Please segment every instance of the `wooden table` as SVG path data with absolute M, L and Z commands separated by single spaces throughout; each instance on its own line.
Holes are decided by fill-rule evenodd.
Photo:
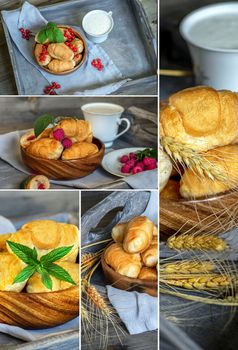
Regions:
M 17 91 L 16 86 L 9 55 L 7 46 L 0 19 L 0 95 L 17 95 Z M 157 36 L 157 14 L 155 11 L 157 0 L 140 0 L 144 7 L 147 15 L 155 37 Z M 19 1 L 9 0 L 0 0 L 0 10 L 8 10 L 17 8 L 22 5 L 24 1 L 18 0 Z M 49 1 L 43 0 L 29 0 L 29 2 L 35 5 L 42 5 L 53 4 L 59 2 L 66 1 L 64 0 L 53 0 Z M 128 96 L 130 93 L 130 85 L 128 88 Z
M 32 128 L 35 119 L 39 116 L 45 113 L 52 113 L 53 115 L 78 116 L 82 116 L 80 106 L 86 103 L 98 101 L 107 102 L 113 102 L 121 105 L 127 108 L 133 105 L 148 111 L 155 113 L 157 112 L 157 98 L 134 98 L 130 97 L 126 98 L 118 97 L 92 98 L 81 97 L 76 99 L 71 97 L 57 98 L 57 104 L 56 99 L 47 97 L 34 97 L 30 98 L 24 97 L 0 97 L 0 114 L 1 118 L 0 129 L 0 134 L 6 133 L 16 130 L 22 130 Z M 0 189 L 18 189 L 20 184 L 27 176 L 23 173 L 17 170 L 4 161 L 0 160 Z M 128 147 L 128 142 L 122 137 L 119 141 L 115 142 L 114 147 L 119 148 Z M 112 185 L 112 188 L 129 188 L 125 182 L 121 181 L 115 185 Z M 52 188 L 60 189 L 65 188 L 70 189 L 68 187 L 52 184 Z M 137 135 L 137 146 L 141 145 Z M 149 124 L 146 120 L 143 120 L 144 125 Z M 147 144 L 143 144 L 142 146 L 147 146 Z
M 154 331 L 146 332 L 135 335 L 130 335 L 123 325 L 121 325 L 125 331 L 125 336 L 121 338 L 121 343 L 112 325 L 110 323 L 108 332 L 109 336 L 108 341 L 108 350 L 124 350 L 122 349 L 131 350 L 157 350 L 158 346 L 158 332 Z M 108 196 L 113 192 L 107 191 L 92 191 L 83 191 L 81 195 L 82 200 L 81 209 L 81 216 L 83 216 L 88 210 Z M 106 226 L 110 223 L 117 213 L 118 209 L 115 209 L 109 212 L 100 222 L 100 226 L 97 226 L 97 230 Z M 81 347 L 82 350 L 98 349 L 97 345 L 99 342 L 99 336 L 96 336 L 94 340 L 93 344 L 89 344 L 84 338 L 82 338 Z M 100 290 L 104 290 L 103 284 L 105 284 L 102 271 L 99 268 L 93 279 L 93 283 L 99 284 L 101 285 Z

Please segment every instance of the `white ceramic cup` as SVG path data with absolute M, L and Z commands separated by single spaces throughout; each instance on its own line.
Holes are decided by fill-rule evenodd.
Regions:
M 127 132 L 131 125 L 130 121 L 126 118 L 120 118 L 124 110 L 122 106 L 116 104 L 108 103 L 90 103 L 82 106 L 81 108 L 83 112 L 85 120 L 91 123 L 92 127 L 93 135 L 99 139 L 104 143 L 106 148 L 111 147 L 113 143 L 113 141 L 122 135 Z M 119 126 L 124 122 L 127 124 L 125 129 L 119 133 L 118 132 Z
M 114 26 L 114 22 L 112 16 L 112 12 L 108 12 L 101 10 L 95 10 L 87 13 L 84 17 L 82 23 L 83 28 L 89 40 L 95 43 L 101 43 L 103 42 L 107 39 L 109 34 L 112 30 Z M 101 16 L 110 21 L 110 25 L 106 31 L 102 33 L 98 34 L 91 32 L 88 26 L 89 22 L 90 21 L 95 20 L 93 21 L 98 21 L 99 24 L 101 20 L 97 20 L 97 16 Z
M 227 3 L 220 3 L 203 7 L 188 14 L 182 21 L 180 25 L 180 33 L 187 43 L 191 54 L 196 81 L 196 84 L 208 85 L 216 89 L 226 89 L 234 91 L 238 91 L 238 49 L 226 49 L 212 48 L 208 46 L 198 44 L 191 33 L 191 28 L 199 21 L 210 18 L 215 15 L 224 15 L 228 14 L 232 15 L 237 14 L 238 19 L 238 2 Z M 238 34 L 234 33 L 237 37 Z

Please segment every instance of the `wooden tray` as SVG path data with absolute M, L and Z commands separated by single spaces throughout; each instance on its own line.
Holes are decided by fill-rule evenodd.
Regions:
M 104 274 L 107 282 L 113 286 L 113 287 L 128 291 L 137 291 L 142 293 L 146 293 L 152 296 L 157 296 L 158 294 L 158 283 L 157 281 L 153 281 L 138 279 L 130 278 L 122 275 L 114 271 L 111 267 L 107 265 L 104 258 L 104 254 L 103 254 L 101 259 L 101 263 Z
M 181 233 L 191 230 L 191 233 L 201 230 L 204 232 L 215 232 L 219 233 L 231 230 L 237 226 L 237 223 L 230 218 L 228 214 L 228 210 L 232 213 L 237 206 L 238 196 L 234 191 L 232 191 L 212 197 L 193 200 L 184 200 L 186 199 L 174 200 L 160 199 L 160 230 L 161 238 L 171 235 L 179 231 Z
M 47 20 L 72 26 L 81 26 L 82 20 L 85 14 L 90 11 L 96 9 L 108 11 L 113 11 L 114 27 L 108 38 L 104 43 L 100 44 L 120 70 L 123 77 L 128 77 L 132 79 L 114 94 L 133 95 L 157 95 L 157 46 L 154 38 L 143 7 L 139 0 L 105 0 L 100 2 L 96 0 L 73 0 L 46 6 L 39 7 L 42 14 Z M 18 95 L 42 95 L 43 88 L 49 84 L 41 73 L 21 55 L 11 39 L 8 29 L 3 21 L 3 25 L 17 87 Z M 87 86 L 85 90 L 93 89 L 95 86 Z M 8 12 L 20 12 L 18 9 Z
M 32 329 L 53 327 L 62 324 L 75 318 L 79 315 L 79 287 L 76 286 L 71 288 L 56 292 L 42 293 L 26 293 L 4 292 L 0 291 L 0 323 Z

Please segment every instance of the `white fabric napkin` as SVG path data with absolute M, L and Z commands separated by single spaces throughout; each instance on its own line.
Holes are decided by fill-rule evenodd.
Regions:
M 154 330 L 158 329 L 158 298 L 150 296 L 144 293 L 132 292 L 117 289 L 111 286 L 107 286 L 107 291 L 108 297 L 111 303 L 116 310 L 120 317 L 122 321 L 126 326 L 130 334 L 136 334 Z
M 0 333 L 4 333 L 13 336 L 13 337 L 27 341 L 33 341 L 50 335 L 59 334 L 65 332 L 79 329 L 79 317 L 78 317 L 62 325 L 55 327 L 40 330 L 26 330 L 20 327 L 12 326 L 5 324 L 0 324 Z M 24 220 L 15 224 L 15 225 L 8 219 L 0 215 L 0 234 L 11 233 L 15 232 L 17 227 L 18 230 L 27 220 Z M 62 213 L 51 216 L 47 217 L 42 217 L 39 219 L 44 219 L 53 220 L 60 222 L 67 222 L 69 217 L 68 213 Z
M 19 146 L 20 138 L 26 131 L 26 130 L 22 131 L 16 131 L 5 134 L 0 135 L 0 158 L 5 161 L 11 165 L 16 169 L 26 174 L 32 174 L 33 172 L 23 163 Z M 51 181 L 52 183 L 60 185 L 78 188 L 95 188 L 99 186 L 103 186 L 106 188 L 108 184 L 118 180 L 118 177 L 111 175 L 99 167 L 91 174 L 83 178 L 73 180 L 59 181 Z M 132 188 L 136 188 L 150 189 L 157 188 L 157 173 L 153 171 L 146 171 L 138 174 L 123 178 Z
M 110 94 L 117 90 L 129 80 L 122 76 L 122 74 L 118 68 L 113 62 L 105 51 L 98 45 L 96 45 L 87 40 L 88 48 L 88 58 L 81 68 L 73 73 L 61 76 L 51 74 L 41 69 L 36 63 L 32 54 L 34 39 L 32 35 L 29 41 L 22 39 L 19 29 L 22 27 L 29 30 L 34 33 L 37 33 L 47 22 L 41 14 L 39 10 L 28 2 L 24 2 L 22 8 L 17 11 L 2 11 L 3 20 L 6 24 L 12 40 L 18 49 L 20 54 L 42 74 L 46 78 L 48 82 L 57 81 L 62 87 L 56 92 L 59 94 L 66 94 L 87 95 L 91 94 L 96 95 L 103 95 Z M 99 71 L 92 66 L 91 63 L 94 58 L 101 58 L 104 67 L 103 71 Z M 43 93 L 45 86 L 38 86 L 36 80 L 36 88 L 39 94 Z M 75 27 L 80 32 L 82 32 L 81 28 Z

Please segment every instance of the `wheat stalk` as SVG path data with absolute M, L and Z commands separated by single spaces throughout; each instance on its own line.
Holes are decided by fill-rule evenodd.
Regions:
M 204 261 L 182 260 L 184 261 L 178 261 L 171 263 L 162 264 L 160 268 L 160 273 L 163 274 L 178 274 L 176 273 L 183 274 L 193 274 L 205 272 L 209 272 L 214 271 L 215 267 L 215 266 L 212 262 L 206 261 L 205 261 Z
M 169 248 L 179 250 L 211 250 L 220 252 L 225 250 L 228 247 L 226 241 L 214 235 L 208 234 L 193 235 L 191 234 L 182 234 L 180 235 L 175 235 L 169 238 L 166 243 Z
M 214 180 L 223 181 L 223 182 L 227 180 L 227 176 L 221 172 L 221 171 L 216 165 L 216 164 L 211 162 L 200 153 L 189 147 L 185 144 L 181 143 L 175 141 L 173 137 L 163 136 L 160 141 L 162 146 L 164 150 L 171 158 L 175 162 L 179 162 L 183 167 L 185 166 L 191 168 L 197 172 L 201 177 L 207 177 L 214 181 Z
M 231 278 L 225 275 L 213 274 L 209 274 L 211 275 L 202 275 L 195 277 L 181 275 L 179 276 L 171 276 L 174 278 L 162 278 L 161 277 L 160 282 L 178 287 L 182 287 L 183 288 L 192 290 L 195 289 L 199 290 L 214 289 L 223 288 L 231 285 Z

